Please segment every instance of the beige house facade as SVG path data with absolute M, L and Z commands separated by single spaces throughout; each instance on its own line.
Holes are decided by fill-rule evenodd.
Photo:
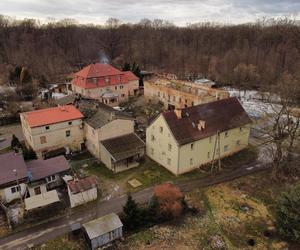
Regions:
M 201 104 L 223 99 L 229 98 L 229 93 L 224 90 L 213 88 L 199 84 L 191 82 L 177 80 L 173 80 L 162 78 L 154 78 L 144 82 L 144 95 L 146 99 L 150 102 L 159 102 L 163 103 L 164 107 L 170 110 L 176 109 L 180 109 Z
M 238 100 L 234 98 L 230 98 L 196 106 L 180 110 L 166 112 L 161 114 L 151 123 L 146 132 L 146 155 L 163 166 L 176 175 L 182 174 L 193 170 L 213 161 L 233 154 L 247 147 L 249 138 L 251 120 L 241 106 Z
M 75 73 L 72 82 L 72 91 L 84 97 L 98 100 L 103 103 L 110 106 L 116 106 L 120 103 L 127 101 L 130 96 L 134 96 L 138 94 L 139 88 L 139 78 L 129 71 L 121 71 L 108 64 L 94 63 L 87 66 L 78 72 Z
M 118 111 L 104 104 L 100 104 L 96 113 L 85 121 L 84 133 L 85 135 L 85 144 L 90 153 L 100 160 L 112 171 L 117 172 L 125 170 L 139 165 L 138 160 L 144 156 L 144 144 L 138 136 L 134 134 L 134 119 L 129 115 L 123 112 Z M 120 151 L 123 151 L 122 157 L 117 156 L 114 159 L 114 155 Z
M 41 158 L 51 151 L 57 150 L 63 148 L 67 148 L 73 151 L 79 151 L 84 143 L 82 115 L 75 107 L 70 105 L 22 113 L 20 115 L 22 128 L 26 144 L 30 148 L 36 152 L 38 158 Z

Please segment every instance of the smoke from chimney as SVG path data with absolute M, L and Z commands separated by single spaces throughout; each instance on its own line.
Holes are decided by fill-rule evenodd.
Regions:
M 107 64 L 111 63 L 110 62 L 110 61 L 108 57 L 104 51 L 100 51 L 99 54 L 99 59 L 100 63 Z

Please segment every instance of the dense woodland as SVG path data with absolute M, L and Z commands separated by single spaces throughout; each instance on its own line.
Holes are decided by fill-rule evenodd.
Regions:
M 20 21 L 0 15 L 0 84 L 9 81 L 16 65 L 25 66 L 33 77 L 41 84 L 62 80 L 66 75 L 93 61 L 99 61 L 103 57 L 107 57 L 115 66 L 122 67 L 126 61 L 130 63 L 136 62 L 142 70 L 151 70 L 168 72 L 177 74 L 181 78 L 208 77 L 223 84 L 240 85 L 245 84 L 251 88 L 271 85 L 279 81 L 284 74 L 298 79 L 300 64 L 300 27 L 291 20 L 286 18 L 278 20 L 262 20 L 254 24 L 234 25 L 226 25 L 203 23 L 187 25 L 186 27 L 177 27 L 169 22 L 161 20 L 152 21 L 145 19 L 136 24 L 122 24 L 119 20 L 109 19 L 104 26 L 86 25 L 81 25 L 72 20 L 65 20 L 40 24 L 38 20 L 27 19 Z

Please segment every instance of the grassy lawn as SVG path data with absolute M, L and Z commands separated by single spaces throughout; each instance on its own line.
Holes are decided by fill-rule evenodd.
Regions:
M 89 153 L 84 153 L 71 161 L 71 164 L 74 170 L 78 172 L 83 172 L 84 174 L 97 176 L 98 180 L 111 183 L 115 183 L 120 186 L 121 186 L 124 192 L 130 191 L 134 191 L 168 181 L 171 181 L 175 183 L 191 180 L 211 175 L 210 169 L 211 165 L 209 164 L 193 171 L 179 176 L 174 175 L 166 169 L 150 159 L 146 157 L 144 162 L 141 163 L 139 167 L 115 174 L 101 163 L 97 162 Z M 249 146 L 248 148 L 232 156 L 222 159 L 222 167 L 224 170 L 228 170 L 253 162 L 257 156 L 257 151 L 255 147 Z M 136 179 L 142 183 L 142 186 L 133 189 L 127 182 L 132 179 Z M 81 166 L 86 165 L 84 168 Z M 88 159 L 90 160 L 83 160 Z
M 248 177 L 244 177 L 225 184 L 221 184 L 204 189 L 199 189 L 189 193 L 187 197 L 188 203 L 195 205 L 201 210 L 197 216 L 187 215 L 182 222 L 158 225 L 141 231 L 126 238 L 125 242 L 119 243 L 117 249 L 173 249 L 177 250 L 186 249 L 248 249 L 275 249 L 279 250 L 288 249 L 293 250 L 300 249 L 300 245 L 293 244 L 286 242 L 279 237 L 276 232 L 273 213 L 274 211 L 274 205 L 279 194 L 288 188 L 291 183 L 277 183 L 270 181 L 270 175 L 265 172 Z M 249 245 L 250 240 L 254 241 L 254 246 Z

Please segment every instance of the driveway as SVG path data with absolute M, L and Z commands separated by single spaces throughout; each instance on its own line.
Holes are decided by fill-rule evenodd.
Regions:
M 112 212 L 116 213 L 120 213 L 127 199 L 126 195 L 122 195 L 122 196 L 110 199 L 109 201 L 103 201 L 96 203 L 92 203 L 87 206 L 83 206 L 78 209 L 71 211 L 71 213 L 52 221 L 43 223 L 20 232 L 14 233 L 6 237 L 0 238 L 0 249 L 6 250 L 9 249 L 26 249 L 43 243 L 47 241 L 71 232 L 71 225 L 75 223 L 79 223 L 81 224 Z M 259 163 L 248 164 L 232 171 L 206 177 L 192 181 L 187 181 L 178 185 L 185 193 L 196 188 L 200 188 L 225 182 L 244 176 L 258 172 L 267 170 L 271 168 L 270 164 L 263 165 Z M 147 203 L 153 194 L 153 187 L 131 194 L 133 197 L 139 204 Z
M 0 129 L 0 138 L 6 139 L 4 141 L 0 140 L 0 150 L 9 146 L 10 146 L 11 142 L 12 135 L 14 134 L 18 137 L 20 141 L 24 140 L 23 132 L 22 131 L 21 124 L 14 124 L 16 125 L 1 126 Z

